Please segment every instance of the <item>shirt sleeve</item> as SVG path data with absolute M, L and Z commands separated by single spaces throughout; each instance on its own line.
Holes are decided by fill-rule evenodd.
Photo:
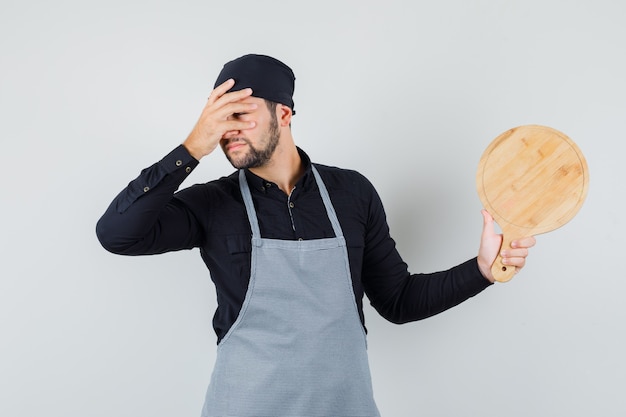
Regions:
M 180 201 L 174 198 L 174 194 L 182 183 L 199 163 L 190 155 L 184 146 L 180 145 L 155 164 L 141 171 L 140 175 L 118 194 L 109 206 L 96 225 L 96 234 L 103 247 L 109 251 L 117 254 L 132 255 L 154 254 L 195 247 L 200 243 L 200 236 L 197 220 L 191 211 Z
M 364 290 L 373 307 L 386 319 L 397 324 L 420 320 L 434 315 L 453 307 L 484 290 L 492 284 L 479 272 L 476 257 L 447 270 L 431 273 L 410 274 L 406 263 L 402 260 L 396 248 L 395 241 L 391 238 L 382 203 L 373 186 L 369 213 L 362 275 Z

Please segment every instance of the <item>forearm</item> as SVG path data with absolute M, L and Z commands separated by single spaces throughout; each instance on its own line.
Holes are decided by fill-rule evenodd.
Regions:
M 372 305 L 384 318 L 395 323 L 402 323 L 419 320 L 442 312 L 464 301 L 488 287 L 490 283 L 480 272 L 476 258 L 444 271 L 425 274 L 410 274 L 407 266 L 396 249 L 394 240 L 390 236 L 388 227 L 380 199 L 374 194 L 371 201 L 362 274 L 363 287 Z
M 96 232 L 101 244 L 108 250 L 115 253 L 131 255 L 158 253 L 193 246 L 197 233 L 192 214 L 187 211 L 172 197 L 176 190 L 197 164 L 196 160 L 180 145 L 157 163 L 146 169 L 124 189 L 117 195 L 98 222 Z
M 400 279 L 396 278 L 393 286 L 389 281 L 384 291 L 379 291 L 379 296 L 371 300 L 372 304 L 383 317 L 394 323 L 404 323 L 423 319 L 438 314 L 463 302 L 487 288 L 491 283 L 483 277 L 474 258 L 448 270 L 432 273 L 407 275 Z

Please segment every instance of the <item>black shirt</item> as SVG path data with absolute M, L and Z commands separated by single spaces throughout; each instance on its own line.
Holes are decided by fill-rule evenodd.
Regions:
M 157 163 L 146 169 L 115 198 L 97 224 L 96 231 L 101 244 L 112 253 L 128 255 L 147 255 L 198 247 L 216 288 L 218 305 L 212 322 L 219 342 L 237 318 L 246 294 L 250 272 L 251 246 L 251 230 L 240 191 L 237 173 L 203 184 L 198 184 L 176 192 L 183 181 L 198 163 L 181 144 Z M 456 305 L 486 288 L 490 283 L 479 272 L 475 258 L 446 271 L 411 275 L 396 249 L 394 240 L 390 236 L 382 203 L 372 184 L 358 172 L 315 164 L 327 188 L 346 239 L 354 292 L 361 320 L 364 325 L 362 302 L 364 291 L 374 308 L 386 319 L 395 323 L 403 323 L 429 317 Z M 298 149 L 306 171 L 289 196 L 275 185 L 245 170 L 257 213 L 262 237 L 282 240 L 315 239 L 335 237 L 312 172 L 310 158 Z

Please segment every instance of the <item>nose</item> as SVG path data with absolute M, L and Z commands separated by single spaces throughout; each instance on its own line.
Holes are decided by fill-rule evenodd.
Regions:
M 240 133 L 240 131 L 239 130 L 236 130 L 232 131 L 227 131 L 222 137 L 222 139 L 227 140 L 234 138 L 236 138 Z

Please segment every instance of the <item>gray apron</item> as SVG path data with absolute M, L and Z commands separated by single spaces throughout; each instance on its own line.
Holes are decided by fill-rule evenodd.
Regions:
M 335 212 L 324 184 L 314 166 L 313 172 L 336 237 L 316 240 L 296 241 L 261 238 L 257 217 L 244 171 L 239 172 L 240 187 L 252 230 L 251 276 L 244 303 L 237 319 L 218 346 L 216 361 L 202 413 L 202 417 L 378 417 L 379 413 L 374 401 L 366 349 L 366 338 L 358 313 L 353 291 L 345 240 Z

